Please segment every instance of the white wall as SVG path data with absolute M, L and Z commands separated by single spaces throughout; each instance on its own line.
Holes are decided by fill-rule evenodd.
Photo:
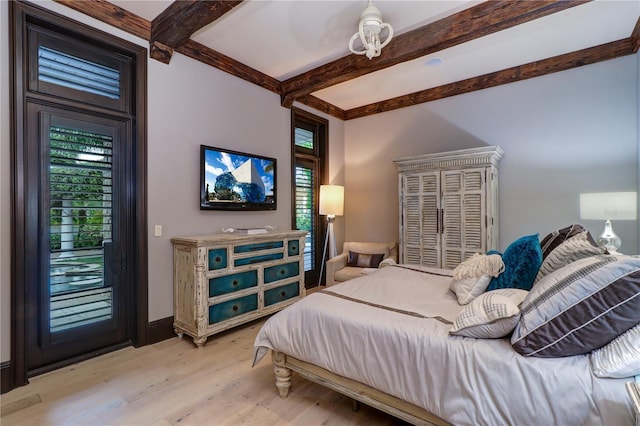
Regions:
M 504 249 L 512 241 L 521 235 L 539 232 L 541 237 L 552 230 L 573 223 L 582 223 L 596 237 L 602 232 L 603 224 L 598 221 L 580 221 L 578 200 L 580 192 L 638 191 L 638 73 L 638 54 L 537 78 L 345 122 L 346 240 L 398 240 L 397 176 L 392 158 L 488 145 L 499 145 L 506 151 L 500 166 L 500 248 Z M 624 242 L 621 252 L 638 253 L 638 221 L 617 221 L 613 226 Z

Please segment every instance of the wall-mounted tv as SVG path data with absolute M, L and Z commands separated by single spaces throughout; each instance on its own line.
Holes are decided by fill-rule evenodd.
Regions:
M 277 176 L 276 159 L 227 149 L 201 145 L 200 154 L 200 210 L 276 210 L 276 200 Z

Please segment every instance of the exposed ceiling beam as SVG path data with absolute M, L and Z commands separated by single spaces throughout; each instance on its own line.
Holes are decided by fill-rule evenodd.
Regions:
M 184 55 L 214 67 L 278 94 L 281 94 L 281 83 L 280 81 L 223 54 L 192 40 L 188 41 L 177 47 L 176 51 Z
M 639 52 L 638 51 L 640 47 L 640 18 L 638 18 L 638 19 L 635 26 L 633 32 L 632 30 L 631 38 L 633 45 L 633 53 Z
M 306 95 L 302 97 L 295 100 L 296 101 L 332 116 L 342 120 L 346 120 L 346 111 L 336 106 L 316 97 L 312 95 Z
M 417 92 L 375 103 L 351 109 L 345 111 L 345 120 L 353 119 L 406 107 L 458 95 L 553 73 L 620 57 L 633 54 L 634 50 L 633 39 L 629 38 L 573 52 L 479 76 Z
M 146 40 L 150 40 L 151 28 L 151 22 L 105 0 L 54 0 L 57 2 L 77 11 L 99 20 L 124 31 Z
M 510 0 L 508 1 L 487 1 L 411 31 L 396 36 L 382 52 L 381 56 L 371 60 L 359 55 L 348 55 L 291 78 L 283 82 L 282 105 L 289 108 L 295 99 L 314 92 L 354 78 L 457 45 L 551 14 L 585 3 L 591 0 L 534 1 Z
M 220 0 L 216 1 L 181 0 L 174 2 L 170 5 L 151 22 L 150 51 L 150 56 L 164 63 L 168 64 L 175 49 L 190 39 L 191 35 L 205 26 L 216 20 L 240 4 L 243 0 L 233 1 Z

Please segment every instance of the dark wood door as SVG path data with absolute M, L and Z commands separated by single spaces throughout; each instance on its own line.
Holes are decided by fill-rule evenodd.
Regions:
M 34 103 L 28 105 L 27 156 L 26 168 L 27 182 L 27 209 L 26 226 L 29 237 L 25 244 L 28 257 L 26 296 L 28 315 L 26 319 L 27 369 L 33 371 L 111 346 L 128 342 L 131 319 L 127 314 L 132 303 L 132 287 L 127 270 L 127 259 L 132 257 L 127 235 L 131 235 L 131 221 L 127 213 L 131 208 L 126 183 L 131 173 L 127 152 L 128 122 Z

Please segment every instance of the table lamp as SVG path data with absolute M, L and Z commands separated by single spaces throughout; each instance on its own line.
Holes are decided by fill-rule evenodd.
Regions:
M 614 233 L 611 220 L 637 220 L 637 192 L 608 192 L 606 193 L 588 193 L 580 194 L 580 218 L 586 220 L 605 220 L 605 227 L 602 234 L 597 241 L 600 247 L 604 247 L 610 252 L 615 252 L 621 247 L 622 243 L 620 237 Z

